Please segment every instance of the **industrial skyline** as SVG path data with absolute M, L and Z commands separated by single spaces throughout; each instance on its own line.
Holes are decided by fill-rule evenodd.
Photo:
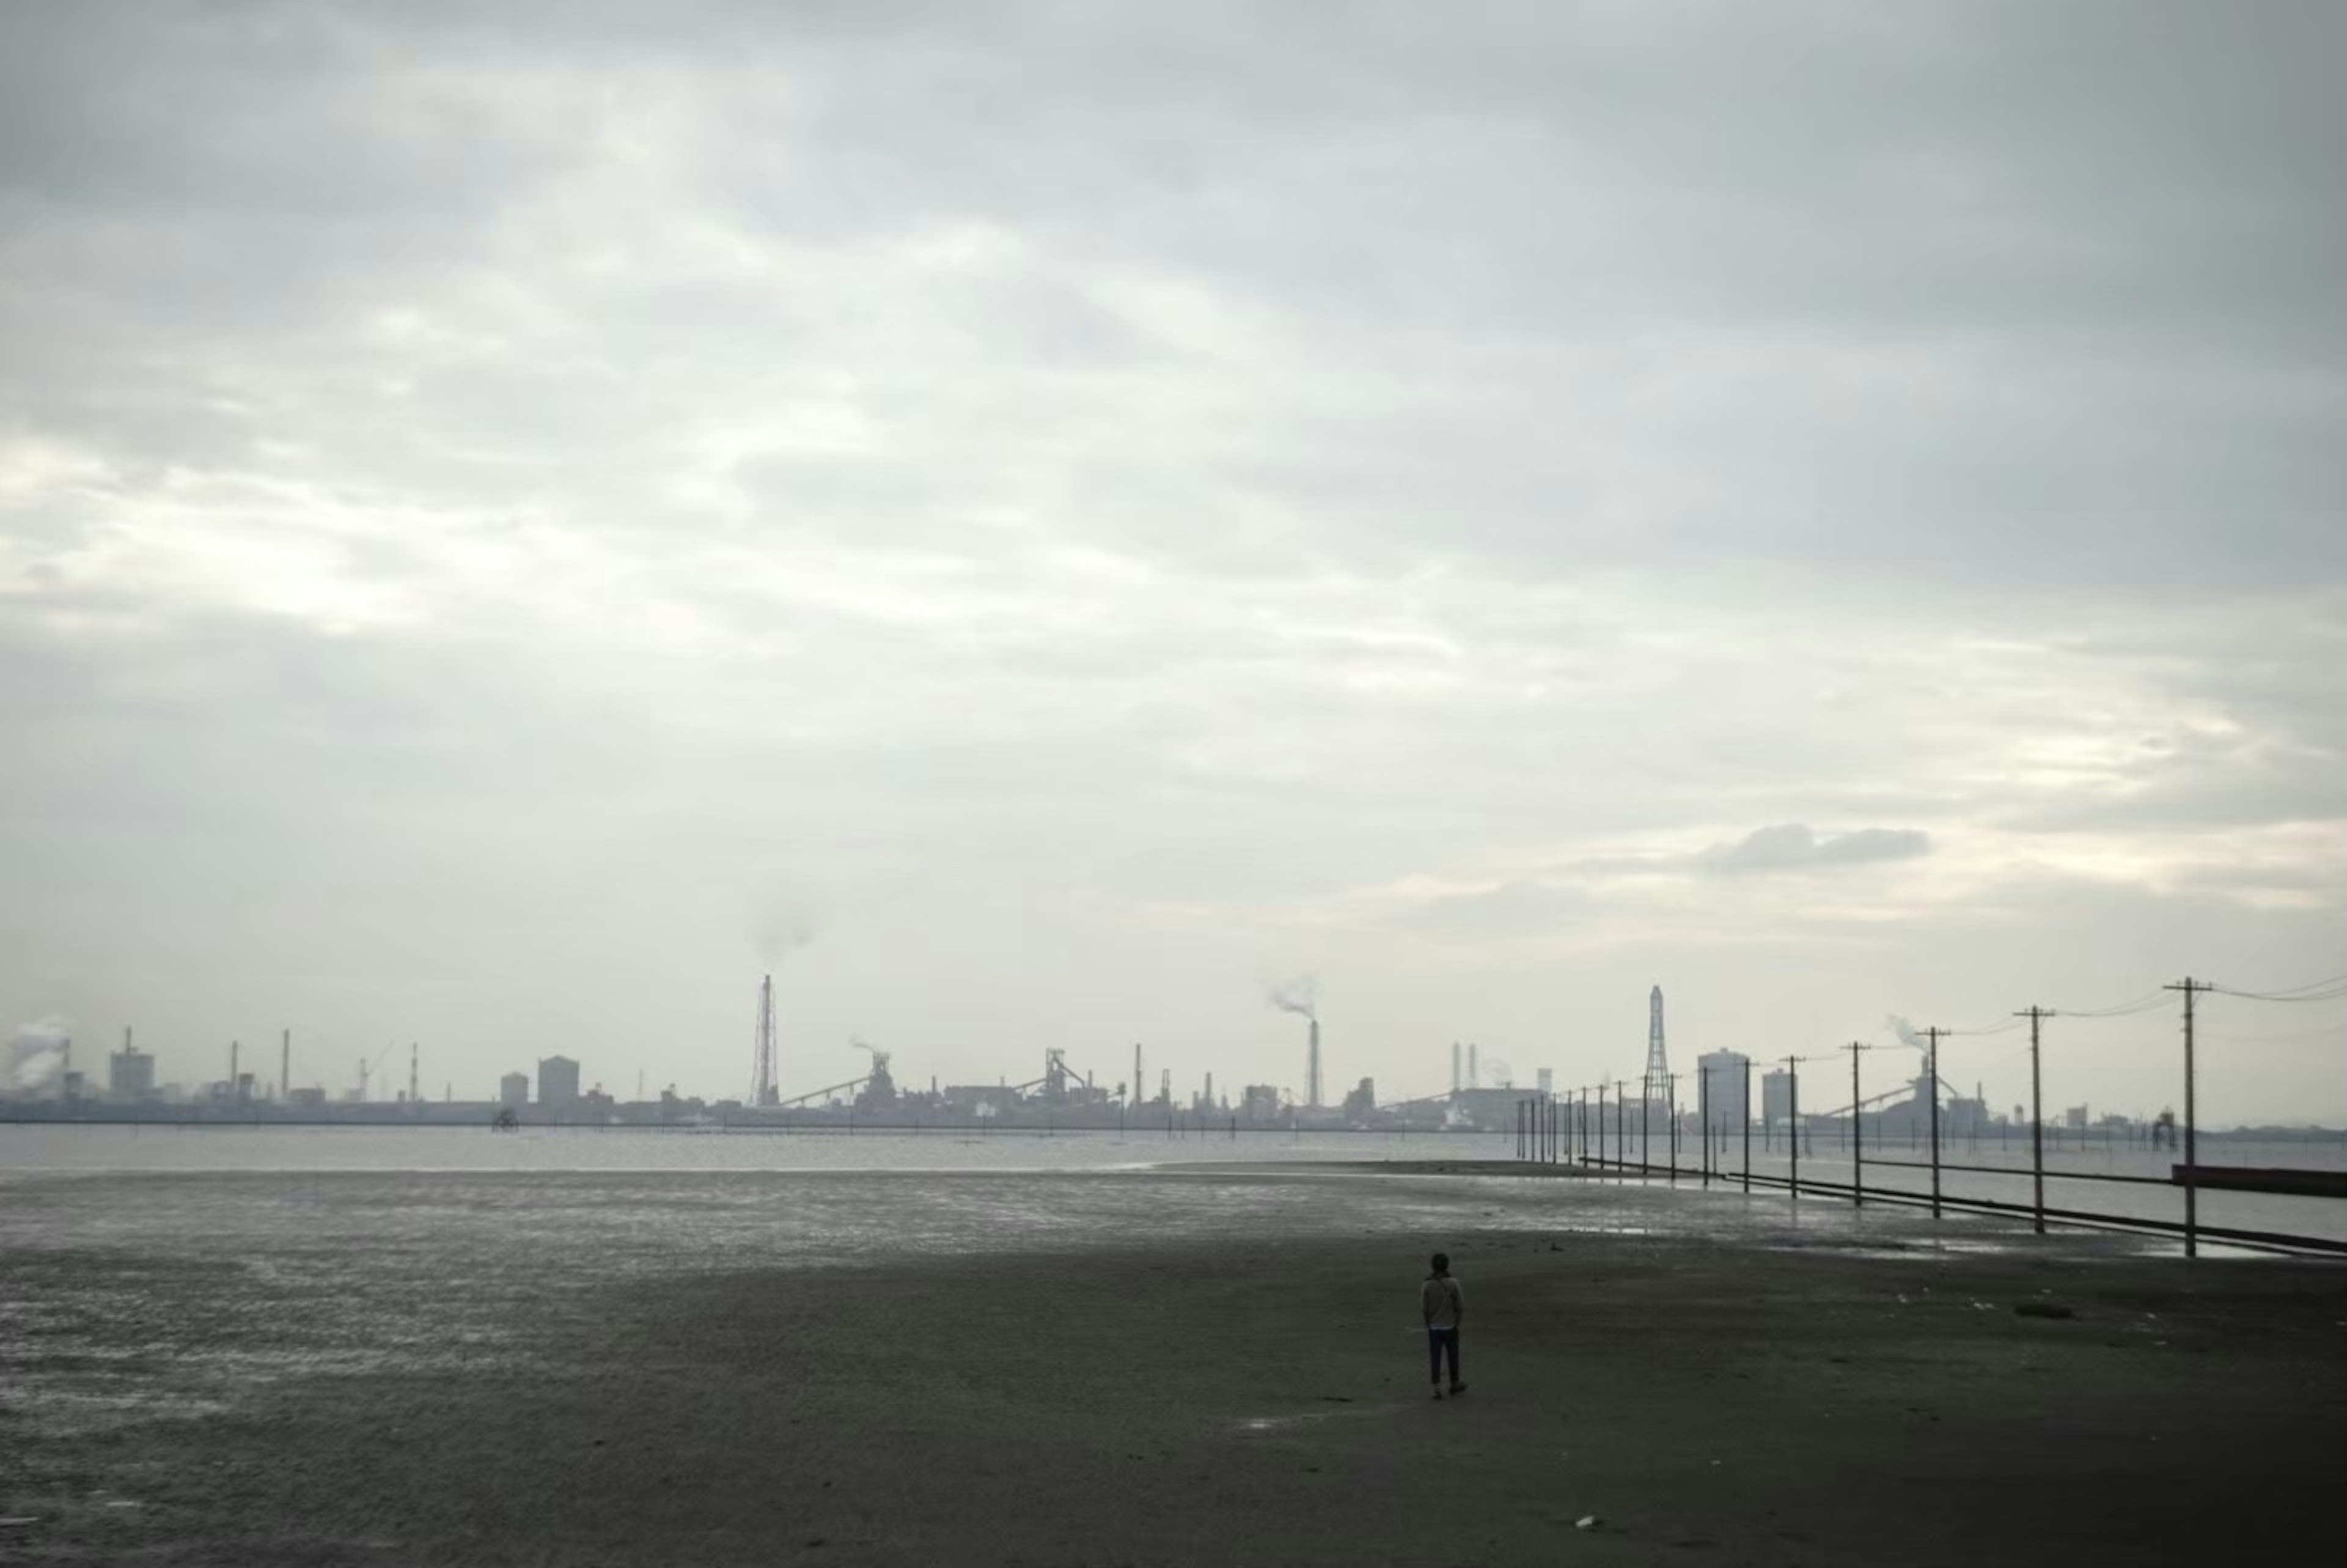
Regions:
M 602 1107 L 648 1102 L 646 1082 L 658 1082 L 660 1104 L 790 1110 L 854 1105 L 870 1112 L 934 1101 L 946 1073 L 931 1073 L 929 1091 L 897 1084 L 890 1065 L 896 1053 L 852 1034 L 840 1047 L 808 1040 L 791 1052 L 777 1028 L 773 975 L 756 986 L 751 1090 L 745 1097 L 716 1093 L 634 1067 L 635 1095 L 605 1091 L 599 1077 L 583 1091 L 579 1059 L 559 1053 L 539 1061 L 535 1100 L 526 1072 L 504 1071 L 492 1092 L 457 1094 L 454 1078 L 441 1081 L 441 1101 L 487 1104 Z M 60 1027 L 17 1031 L 8 1041 L 0 1100 L 158 1101 L 231 1106 L 426 1105 L 421 1045 L 409 1041 L 406 1087 L 390 1098 L 368 1092 L 396 1045 L 353 1060 L 355 1085 L 332 1090 L 323 1077 L 297 1083 L 292 1030 L 279 1031 L 279 1076 L 271 1080 L 243 1070 L 241 1039 L 228 1041 L 226 1076 L 184 1082 L 158 1072 L 156 1054 L 136 1049 L 128 1025 L 101 1080 L 74 1062 L 72 1037 Z M 1133 1108 L 1144 1103 L 1205 1112 L 1240 1103 L 1251 1114 L 1332 1112 L 1321 1091 L 1321 1036 L 1315 984 L 1307 980 L 1268 992 L 1273 1006 L 1307 1020 L 1303 1085 L 1278 1078 L 1274 1046 L 1255 1052 L 1258 1068 L 1225 1075 L 1225 1085 L 1245 1085 L 1238 1096 L 1214 1096 L 1214 1070 L 1203 1069 L 1200 1090 L 1176 1096 L 1174 1068 L 1162 1065 L 1153 1097 L 1144 1074 L 1145 1042 L 1133 1041 L 1131 1078 L 1112 1081 L 1065 1047 L 1044 1049 L 1041 1075 L 981 1077 L 958 1090 L 965 1103 L 992 1100 L 998 1088 L 1013 1103 L 1031 1097 L 1051 1104 Z M 1477 1041 L 1449 1042 L 1449 1093 L 1424 1082 L 1440 1069 L 1440 1048 L 1420 1052 L 1425 1076 L 1387 1080 L 1387 1092 L 1375 1094 L 1369 1074 L 1341 1109 L 1353 1118 L 1371 1107 L 1442 1101 L 1494 1110 L 1537 1079 L 1543 1091 L 1572 1095 L 1612 1085 L 1625 1099 L 1633 1083 L 1600 1076 L 1580 1086 L 1549 1062 L 1522 1076 L 1496 1058 L 1486 1068 Z M 1878 1028 L 1886 1043 L 1923 1052 L 1926 1034 L 1972 1047 L 1979 1037 L 2007 1037 L 1989 1048 L 1990 1061 L 1971 1060 L 1975 1093 L 1968 1099 L 1942 1075 L 1946 1095 L 1982 1119 L 2004 1119 L 2004 1097 L 1983 1090 L 1992 1069 L 2002 1078 L 2014 1064 L 2021 1017 L 2065 1018 L 2061 1009 L 2030 1009 L 1979 1029 L 1919 1030 L 1901 1015 L 1887 1015 Z M 1650 987 L 1639 1113 L 1658 1124 L 1665 1106 L 1690 1109 L 1667 1065 L 1662 986 Z M 2196 982 L 2196 988 L 2239 1003 L 2323 1008 L 2347 998 L 2347 975 L 2268 993 Z M 2113 1008 L 2071 1009 L 2086 1027 L 2065 1047 L 2091 1043 L 2100 1024 L 2157 1014 L 2168 985 Z M 1753 1053 L 1720 1044 L 1696 1053 L 1689 1093 L 1714 1092 L 1724 1063 L 1747 1069 Z M 2147 1120 L 2174 1112 L 2172 1094 L 2149 1102 L 2111 1100 L 2109 1084 L 2093 1080 L 2085 1101 L 2116 1115 Z M 2315 1125 L 2321 1116 L 2233 1114 L 2244 1125 Z M 1757 1089 L 1771 1103 L 1778 1065 L 1760 1058 Z M 843 1050 L 867 1053 L 866 1070 L 848 1075 L 837 1064 Z M 2059 1093 L 2090 1081 L 2072 1071 L 2056 1079 Z M 1872 1095 L 1869 1104 L 1891 1100 L 1905 1091 L 1895 1085 Z M 1737 1104 L 1749 1090 L 1739 1074 Z M 788 1076 L 801 1069 L 811 1088 Z

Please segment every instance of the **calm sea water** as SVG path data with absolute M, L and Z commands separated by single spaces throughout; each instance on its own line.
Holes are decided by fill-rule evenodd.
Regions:
M 1105 1132 L 797 1132 L 570 1127 L 496 1133 L 481 1128 L 0 1125 L 0 1214 L 28 1181 L 46 1176 L 154 1173 L 1102 1173 L 1216 1164 L 1506 1159 L 1514 1153 L 1513 1134 L 1310 1134 L 1276 1132 L 1162 1136 Z M 2184 1194 L 2175 1187 L 2080 1180 L 2088 1173 L 2164 1178 L 2177 1157 L 2170 1153 L 2101 1146 L 2048 1149 L 2047 1205 L 2180 1222 Z M 2204 1190 L 2198 1207 L 2203 1224 L 2347 1240 L 2347 1200 Z M 1702 1194 L 1697 1150 L 1681 1145 L 1682 1178 L 1608 1183 L 1554 1201 L 1592 1206 L 1591 1224 L 1631 1202 L 1624 1194 L 1646 1185 L 1676 1201 L 1637 1223 L 1697 1230 L 1727 1221 L 1712 1207 L 1687 1207 L 1688 1193 Z M 1944 1170 L 1943 1193 L 2027 1204 L 2031 1189 L 2026 1143 L 1949 1141 L 1942 1154 L 1951 1164 L 2009 1167 L 2011 1174 Z M 2270 1143 L 2206 1138 L 2198 1150 L 2202 1163 L 2347 1169 L 2347 1146 L 2310 1143 Z M 1870 1190 L 1929 1191 L 1929 1170 L 1877 1162 L 1922 1161 L 1924 1152 L 1899 1144 L 1870 1152 L 1864 1180 Z M 1849 1152 L 1819 1139 L 1803 1152 L 1803 1175 L 1846 1182 Z M 1733 1184 L 1746 1154 L 1741 1139 L 1715 1152 L 1714 1191 Z M 1773 1147 L 1756 1138 L 1750 1154 L 1753 1172 L 1782 1175 L 1790 1166 L 1779 1139 Z M 1835 1200 L 1810 1197 L 1802 1205 L 1822 1211 Z

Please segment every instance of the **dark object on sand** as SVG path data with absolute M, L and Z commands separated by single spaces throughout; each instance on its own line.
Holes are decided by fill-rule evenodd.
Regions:
M 2075 1310 L 2069 1307 L 2052 1303 L 2029 1302 L 2016 1305 L 2013 1310 L 2019 1316 L 2054 1319 L 2073 1319 L 2075 1316 Z
M 2191 1184 L 2200 1187 L 2314 1196 L 2347 1197 L 2347 1171 L 2315 1169 L 2198 1165 L 2192 1168 L 2180 1164 L 2171 1166 L 2171 1183 L 2178 1186 L 2188 1184 L 2188 1168 L 2192 1172 Z

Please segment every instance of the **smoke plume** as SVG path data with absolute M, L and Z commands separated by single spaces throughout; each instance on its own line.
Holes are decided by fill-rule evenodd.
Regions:
M 1885 1025 L 1895 1032 L 1901 1042 L 1911 1048 L 1922 1050 L 1926 1049 L 1925 1042 L 1908 1020 L 1899 1015 L 1891 1014 L 1886 1016 Z
M 1317 979 L 1309 975 L 1284 984 L 1273 986 L 1267 989 L 1266 999 L 1269 1004 L 1282 1010 L 1301 1015 L 1317 1020 Z
M 63 1070 L 70 1031 L 70 1022 L 58 1015 L 48 1015 L 40 1020 L 15 1026 L 7 1040 L 15 1088 L 27 1090 L 41 1087 Z
M 764 968 L 772 971 L 790 954 L 812 943 L 822 927 L 821 914 L 814 900 L 802 892 L 778 886 L 753 899 L 748 911 L 747 935 Z

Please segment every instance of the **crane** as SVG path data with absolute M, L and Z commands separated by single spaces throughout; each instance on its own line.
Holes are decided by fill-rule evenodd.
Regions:
M 359 1064 L 359 1099 L 362 1103 L 365 1103 L 368 1082 L 374 1072 L 379 1070 L 387 1057 L 395 1048 L 395 1043 L 387 1046 L 370 1062 L 363 1058 Z

